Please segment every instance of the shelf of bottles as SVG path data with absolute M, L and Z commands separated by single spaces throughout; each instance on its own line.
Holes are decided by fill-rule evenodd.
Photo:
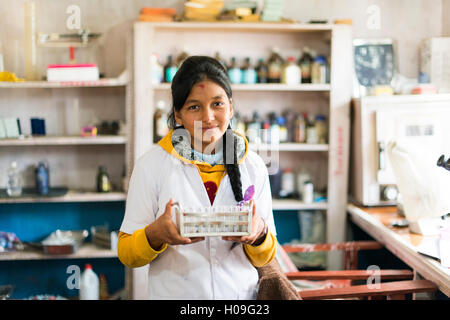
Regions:
M 232 84 L 231 87 L 233 91 L 289 91 L 319 92 L 329 92 L 330 88 L 330 84 L 310 84 L 306 83 L 302 84 L 294 84 L 272 83 L 258 83 L 254 84 Z M 159 83 L 153 87 L 153 89 L 162 91 L 166 90 L 170 90 L 171 84 L 169 83 Z

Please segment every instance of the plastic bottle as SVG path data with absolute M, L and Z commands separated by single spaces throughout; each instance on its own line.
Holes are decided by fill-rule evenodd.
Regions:
M 92 266 L 90 264 L 86 264 L 85 269 L 81 275 L 80 280 L 80 300 L 99 300 L 99 279 L 95 272 L 92 270 Z
M 280 130 L 279 137 L 280 143 L 285 143 L 289 141 L 288 130 L 288 128 L 286 124 L 286 120 L 284 117 L 280 116 L 278 117 L 277 118 L 277 122 L 279 126 Z
M 175 75 L 178 69 L 178 68 L 173 59 L 172 55 L 169 55 L 168 57 L 168 61 L 164 68 L 164 81 L 170 83 Z
M 242 76 L 242 72 L 240 68 L 237 66 L 235 57 L 232 57 L 231 59 L 231 63 L 227 71 L 229 79 L 232 84 L 237 84 L 241 83 Z
M 311 181 L 307 180 L 309 181 L 305 181 L 302 187 L 302 199 L 304 203 L 313 203 L 314 201 L 314 187 Z
M 282 69 L 284 62 L 283 58 L 279 55 L 279 51 L 278 48 L 274 47 L 271 55 L 268 62 L 268 82 L 271 83 L 280 83 L 281 81 L 281 75 Z
M 304 183 L 311 180 L 310 175 L 303 169 L 299 171 L 297 175 L 297 189 L 300 196 L 303 197 L 303 189 Z
M 295 63 L 295 61 L 294 57 L 290 56 L 288 59 L 287 63 L 284 65 L 282 73 L 282 83 L 293 85 L 298 84 L 300 84 L 302 80 L 301 71 L 300 67 Z
M 254 68 L 250 63 L 250 59 L 248 56 L 245 60 L 244 67 L 243 65 L 241 77 L 242 75 L 241 83 L 250 84 L 255 84 L 257 80 L 257 74 Z
M 299 64 L 301 71 L 301 82 L 304 83 L 311 83 L 311 69 L 313 61 L 313 58 L 308 47 L 304 47 L 303 53 L 300 59 L 298 64 Z
M 43 162 L 39 162 L 37 167 L 35 171 L 37 193 L 41 195 L 47 195 L 49 192 L 49 171 L 48 166 L 47 164 Z
M 280 198 L 287 198 L 292 197 L 293 193 L 294 193 L 295 183 L 294 175 L 291 169 L 289 168 L 288 168 L 284 170 L 283 171 L 281 179 L 281 183 Z
M 270 116 L 270 141 L 271 144 L 279 144 L 280 142 L 280 126 L 277 120 L 276 114 L 275 113 L 271 113 Z
M 22 180 L 18 165 L 16 161 L 12 161 L 8 173 L 7 194 L 11 197 L 16 197 L 21 195 L 22 193 Z
M 263 58 L 260 58 L 258 64 L 255 69 L 257 74 L 257 83 L 267 83 L 268 81 L 267 76 L 268 78 L 268 68 L 266 64 L 264 62 Z
M 100 192 L 110 192 L 111 190 L 111 185 L 108 173 L 107 172 L 105 167 L 103 166 L 99 166 L 99 168 L 97 178 L 97 191 Z
M 164 137 L 169 131 L 168 124 L 167 113 L 165 109 L 165 103 L 163 100 L 159 100 L 157 104 L 157 108 L 154 114 L 153 123 L 153 142 L 156 143 Z

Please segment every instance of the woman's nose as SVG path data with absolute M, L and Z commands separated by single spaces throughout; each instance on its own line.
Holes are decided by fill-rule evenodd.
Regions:
M 205 122 L 210 122 L 214 117 L 213 110 L 210 109 L 212 108 L 204 108 L 203 110 L 202 117 L 202 121 Z

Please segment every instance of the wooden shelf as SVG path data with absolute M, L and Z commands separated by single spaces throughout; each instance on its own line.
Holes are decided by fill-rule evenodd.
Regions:
M 93 191 L 85 191 L 69 190 L 68 193 L 63 196 L 51 197 L 44 197 L 46 196 L 38 197 L 31 197 L 4 198 L 0 198 L 0 203 L 44 203 L 48 202 L 52 203 L 67 202 L 97 202 L 120 201 L 126 201 L 126 193 L 117 191 L 117 192 L 102 193 L 98 193 Z
M 296 85 L 280 84 L 235 84 L 231 86 L 233 91 L 272 91 L 274 92 L 279 91 L 283 92 L 288 91 L 321 92 L 330 92 L 330 84 L 300 84 Z M 171 90 L 171 83 L 161 83 L 154 86 L 154 90 Z
M 138 22 L 135 24 L 149 24 L 156 29 L 175 30 L 213 30 L 218 29 L 223 32 L 227 30 L 235 32 L 240 31 L 263 32 L 306 32 L 329 31 L 333 29 L 334 24 L 310 24 L 288 23 L 258 22 L 254 23 L 246 22 L 196 22 L 182 21 L 184 22 L 158 22 L 154 23 L 150 22 Z
M 62 82 L 36 81 L 12 82 L 0 82 L 0 88 L 14 89 L 15 88 L 19 89 L 22 88 L 26 89 L 35 88 L 67 88 L 90 87 L 118 87 L 125 86 L 129 83 L 128 78 L 127 72 L 125 71 L 116 78 L 100 78 L 99 80 L 91 81 L 66 81 Z
M 249 146 L 251 150 L 256 151 L 325 151 L 325 152 L 329 150 L 329 144 L 317 144 L 295 143 L 291 143 L 269 144 L 258 144 L 250 143 Z
M 273 198 L 272 203 L 273 210 L 327 210 L 328 208 L 328 203 L 326 202 L 317 202 L 309 204 L 307 204 L 299 200 L 291 199 L 282 200 L 278 199 L 274 199 Z
M 117 252 L 105 248 L 101 248 L 91 243 L 87 243 L 78 248 L 76 253 L 72 254 L 58 255 L 49 255 L 42 252 L 36 249 L 27 249 L 23 251 L 10 252 L 4 253 L 0 253 L 0 261 L 6 261 L 29 260 L 39 260 L 62 259 L 72 259 L 95 258 L 117 258 Z
M 109 135 L 100 135 L 95 137 L 67 136 L 46 136 L 36 137 L 38 136 L 19 138 L 12 138 L 0 139 L 0 146 L 32 146 L 55 145 L 61 146 L 66 145 L 108 145 L 123 144 L 127 143 L 127 138 L 123 136 Z

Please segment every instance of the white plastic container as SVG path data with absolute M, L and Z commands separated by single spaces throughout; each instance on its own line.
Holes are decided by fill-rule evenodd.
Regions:
M 302 188 L 302 196 L 303 202 L 309 204 L 314 202 L 314 187 L 311 181 L 305 181 Z
M 300 67 L 296 64 L 293 57 L 289 57 L 288 59 L 288 63 L 284 66 L 282 73 L 282 82 L 286 84 L 291 85 L 300 84 L 301 82 L 301 71 Z
M 175 211 L 178 230 L 182 237 L 194 237 L 217 236 L 245 236 L 249 235 L 252 227 L 252 213 L 253 207 L 250 203 L 246 203 L 241 206 L 228 206 L 210 207 L 188 208 L 184 208 L 177 202 L 172 205 Z
M 81 276 L 80 281 L 80 300 L 99 300 L 99 279 L 96 273 L 92 270 L 92 266 L 90 264 L 86 264 L 85 269 Z
M 21 195 L 22 191 L 22 181 L 20 172 L 16 161 L 13 161 L 10 166 L 8 173 L 7 192 L 8 196 L 12 197 L 16 197 Z

